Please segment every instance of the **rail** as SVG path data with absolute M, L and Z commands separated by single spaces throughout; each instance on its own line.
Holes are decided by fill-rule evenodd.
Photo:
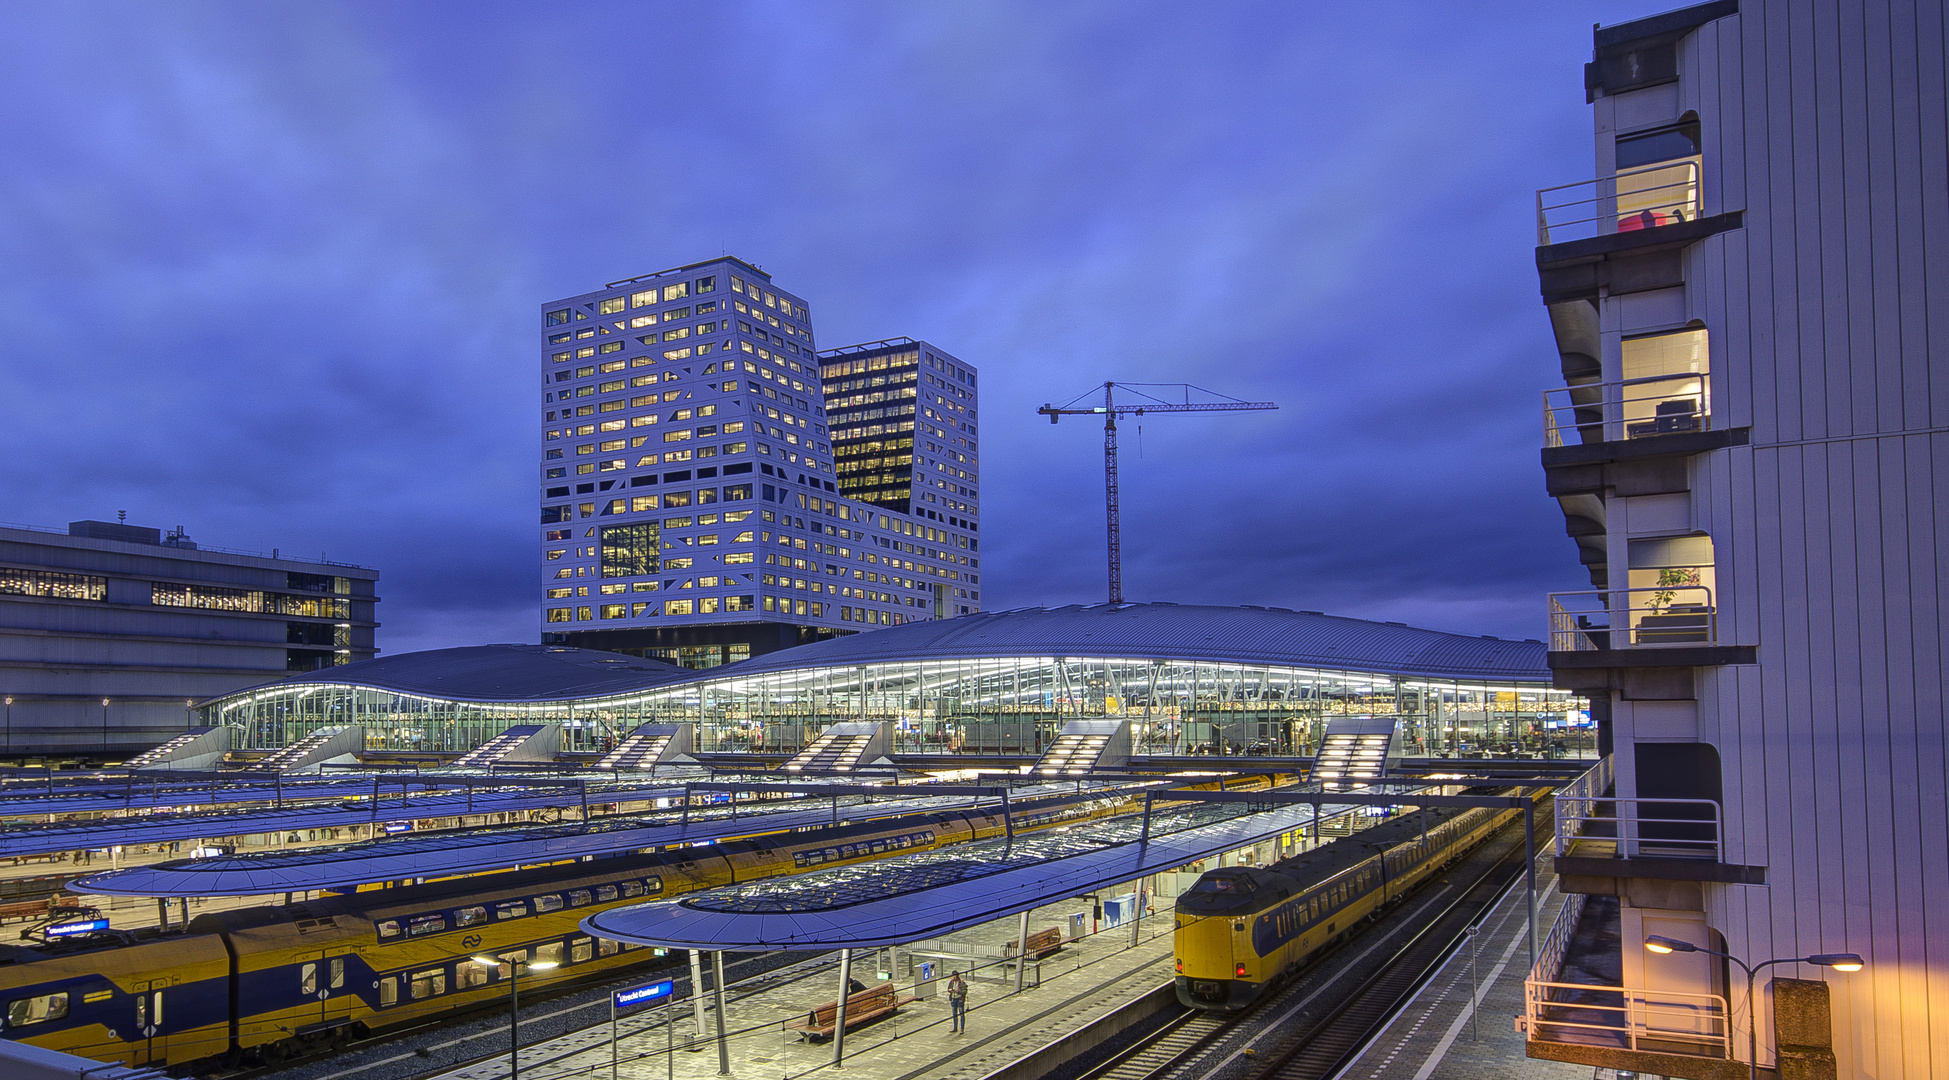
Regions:
M 1699 163 L 1683 159 L 1617 173 L 1613 175 L 1541 189 L 1535 194 L 1539 247 L 1572 240 L 1653 228 L 1697 219 L 1700 215 Z
M 1589 856 L 1723 861 L 1721 807 L 1711 799 L 1667 798 L 1567 798 L 1559 796 L 1556 808 L 1556 855 L 1561 856 Z
M 1551 651 L 1568 652 L 1709 645 L 1717 643 L 1717 613 L 1710 587 L 1685 582 L 1696 579 L 1698 568 L 1676 568 L 1667 572 L 1680 581 L 1652 586 L 1549 594 Z
M 1611 382 L 1600 382 L 1547 389 L 1543 394 L 1544 446 L 1552 449 L 1576 443 L 1616 442 L 1667 434 L 1712 431 L 1712 419 L 1709 375 L 1702 372 L 1683 372 Z
M 1529 980 L 1525 980 L 1525 1030 L 1529 1040 L 1731 1060 L 1730 1022 L 1726 999 L 1723 995 L 1629 989 L 1618 986 Z

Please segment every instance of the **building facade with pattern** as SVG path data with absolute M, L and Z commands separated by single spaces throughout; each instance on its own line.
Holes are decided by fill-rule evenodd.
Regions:
M 899 416 L 874 415 L 858 401 L 846 408 L 848 447 L 837 451 L 827 412 L 831 391 L 816 348 L 809 305 L 748 262 L 728 257 L 632 278 L 546 305 L 542 310 L 541 606 L 543 641 L 666 659 L 691 667 L 715 666 L 821 638 L 980 611 L 980 545 L 974 505 L 973 463 L 957 461 L 953 500 L 944 482 L 906 500 L 848 498 L 837 462 L 895 456 L 866 445 L 897 443 L 910 471 L 917 439 L 930 466 L 973 453 L 975 409 L 973 371 L 928 346 L 915 354 L 940 366 L 903 365 Z M 853 381 L 870 382 L 879 371 L 865 361 Z M 850 358 L 824 365 L 851 370 Z
M 1592 586 L 1550 598 L 1555 685 L 1587 693 L 1608 731 L 1609 762 L 1558 803 L 1557 870 L 1570 901 L 1528 982 L 1530 1055 L 1669 1077 L 1746 1077 L 1753 1066 L 1791 1077 L 1949 1076 L 1949 759 L 1945 758 L 1944 662 L 1949 500 L 1949 118 L 1943 5 L 1849 0 L 1719 0 L 1596 30 L 1584 86 L 1593 111 L 1596 178 L 1540 192 L 1536 260 L 1563 381 L 1545 395 L 1542 466 Z

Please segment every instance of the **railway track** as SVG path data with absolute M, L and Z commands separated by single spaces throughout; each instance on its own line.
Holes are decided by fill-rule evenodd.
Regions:
M 1306 976 L 1326 969 L 1363 940 L 1355 936 L 1318 957 L 1276 993 L 1237 1013 L 1223 1014 L 1186 1010 L 1152 1033 L 1081 1074 L 1076 1080 L 1215 1080 L 1323 1080 L 1337 1075 L 1464 940 L 1465 934 L 1523 875 L 1525 854 L 1520 823 L 1504 830 L 1450 869 L 1447 880 L 1473 872 L 1473 878 L 1454 891 L 1424 923 L 1398 926 L 1320 981 Z M 1223 1053 L 1234 1037 L 1250 1027 L 1260 1032 L 1228 1053 Z M 1405 940 L 1371 964 L 1364 962 L 1377 950 L 1404 936 Z M 1538 834 L 1547 835 L 1551 823 L 1546 809 L 1534 821 Z M 1206 1069 L 1204 1061 L 1215 1056 L 1220 1060 Z M 1323 1009 L 1310 1007 L 1330 997 Z

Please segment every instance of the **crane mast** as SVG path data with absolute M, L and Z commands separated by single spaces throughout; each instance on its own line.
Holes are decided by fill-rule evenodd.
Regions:
M 1150 413 L 1181 412 L 1253 411 L 1277 409 L 1277 404 L 1269 402 L 1247 402 L 1212 393 L 1190 384 L 1136 384 L 1107 382 L 1102 385 L 1103 403 L 1101 407 L 1075 407 L 1077 402 L 1095 393 L 1094 389 L 1061 407 L 1044 404 L 1037 413 L 1048 416 L 1053 426 L 1064 415 L 1102 415 L 1104 419 L 1104 457 L 1109 604 L 1124 603 L 1121 563 L 1119 478 L 1118 473 L 1117 420 L 1124 414 L 1140 416 Z M 1119 404 L 1114 397 L 1119 386 L 1140 399 Z M 1174 401 L 1142 388 L 1147 387 L 1172 392 L 1183 400 Z M 1193 391 L 1220 400 L 1210 401 L 1192 401 Z

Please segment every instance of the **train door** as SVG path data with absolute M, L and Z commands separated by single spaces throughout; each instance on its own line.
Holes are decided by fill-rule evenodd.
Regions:
M 322 1007 L 323 1018 L 328 1021 L 345 1018 L 357 1002 L 356 996 L 348 992 L 347 985 L 348 974 L 347 967 L 349 960 L 347 955 L 324 957 L 320 972 L 320 985 L 318 994 Z
M 130 1040 L 133 1051 L 132 1065 L 160 1065 L 168 1063 L 170 989 L 177 980 L 170 978 L 135 984 L 132 997 L 134 1027 Z
M 290 1026 L 294 1032 L 300 1032 L 323 1021 L 325 1016 L 325 1004 L 331 992 L 329 988 L 329 969 L 323 952 L 300 953 L 298 965 L 298 984 L 297 1004 Z

